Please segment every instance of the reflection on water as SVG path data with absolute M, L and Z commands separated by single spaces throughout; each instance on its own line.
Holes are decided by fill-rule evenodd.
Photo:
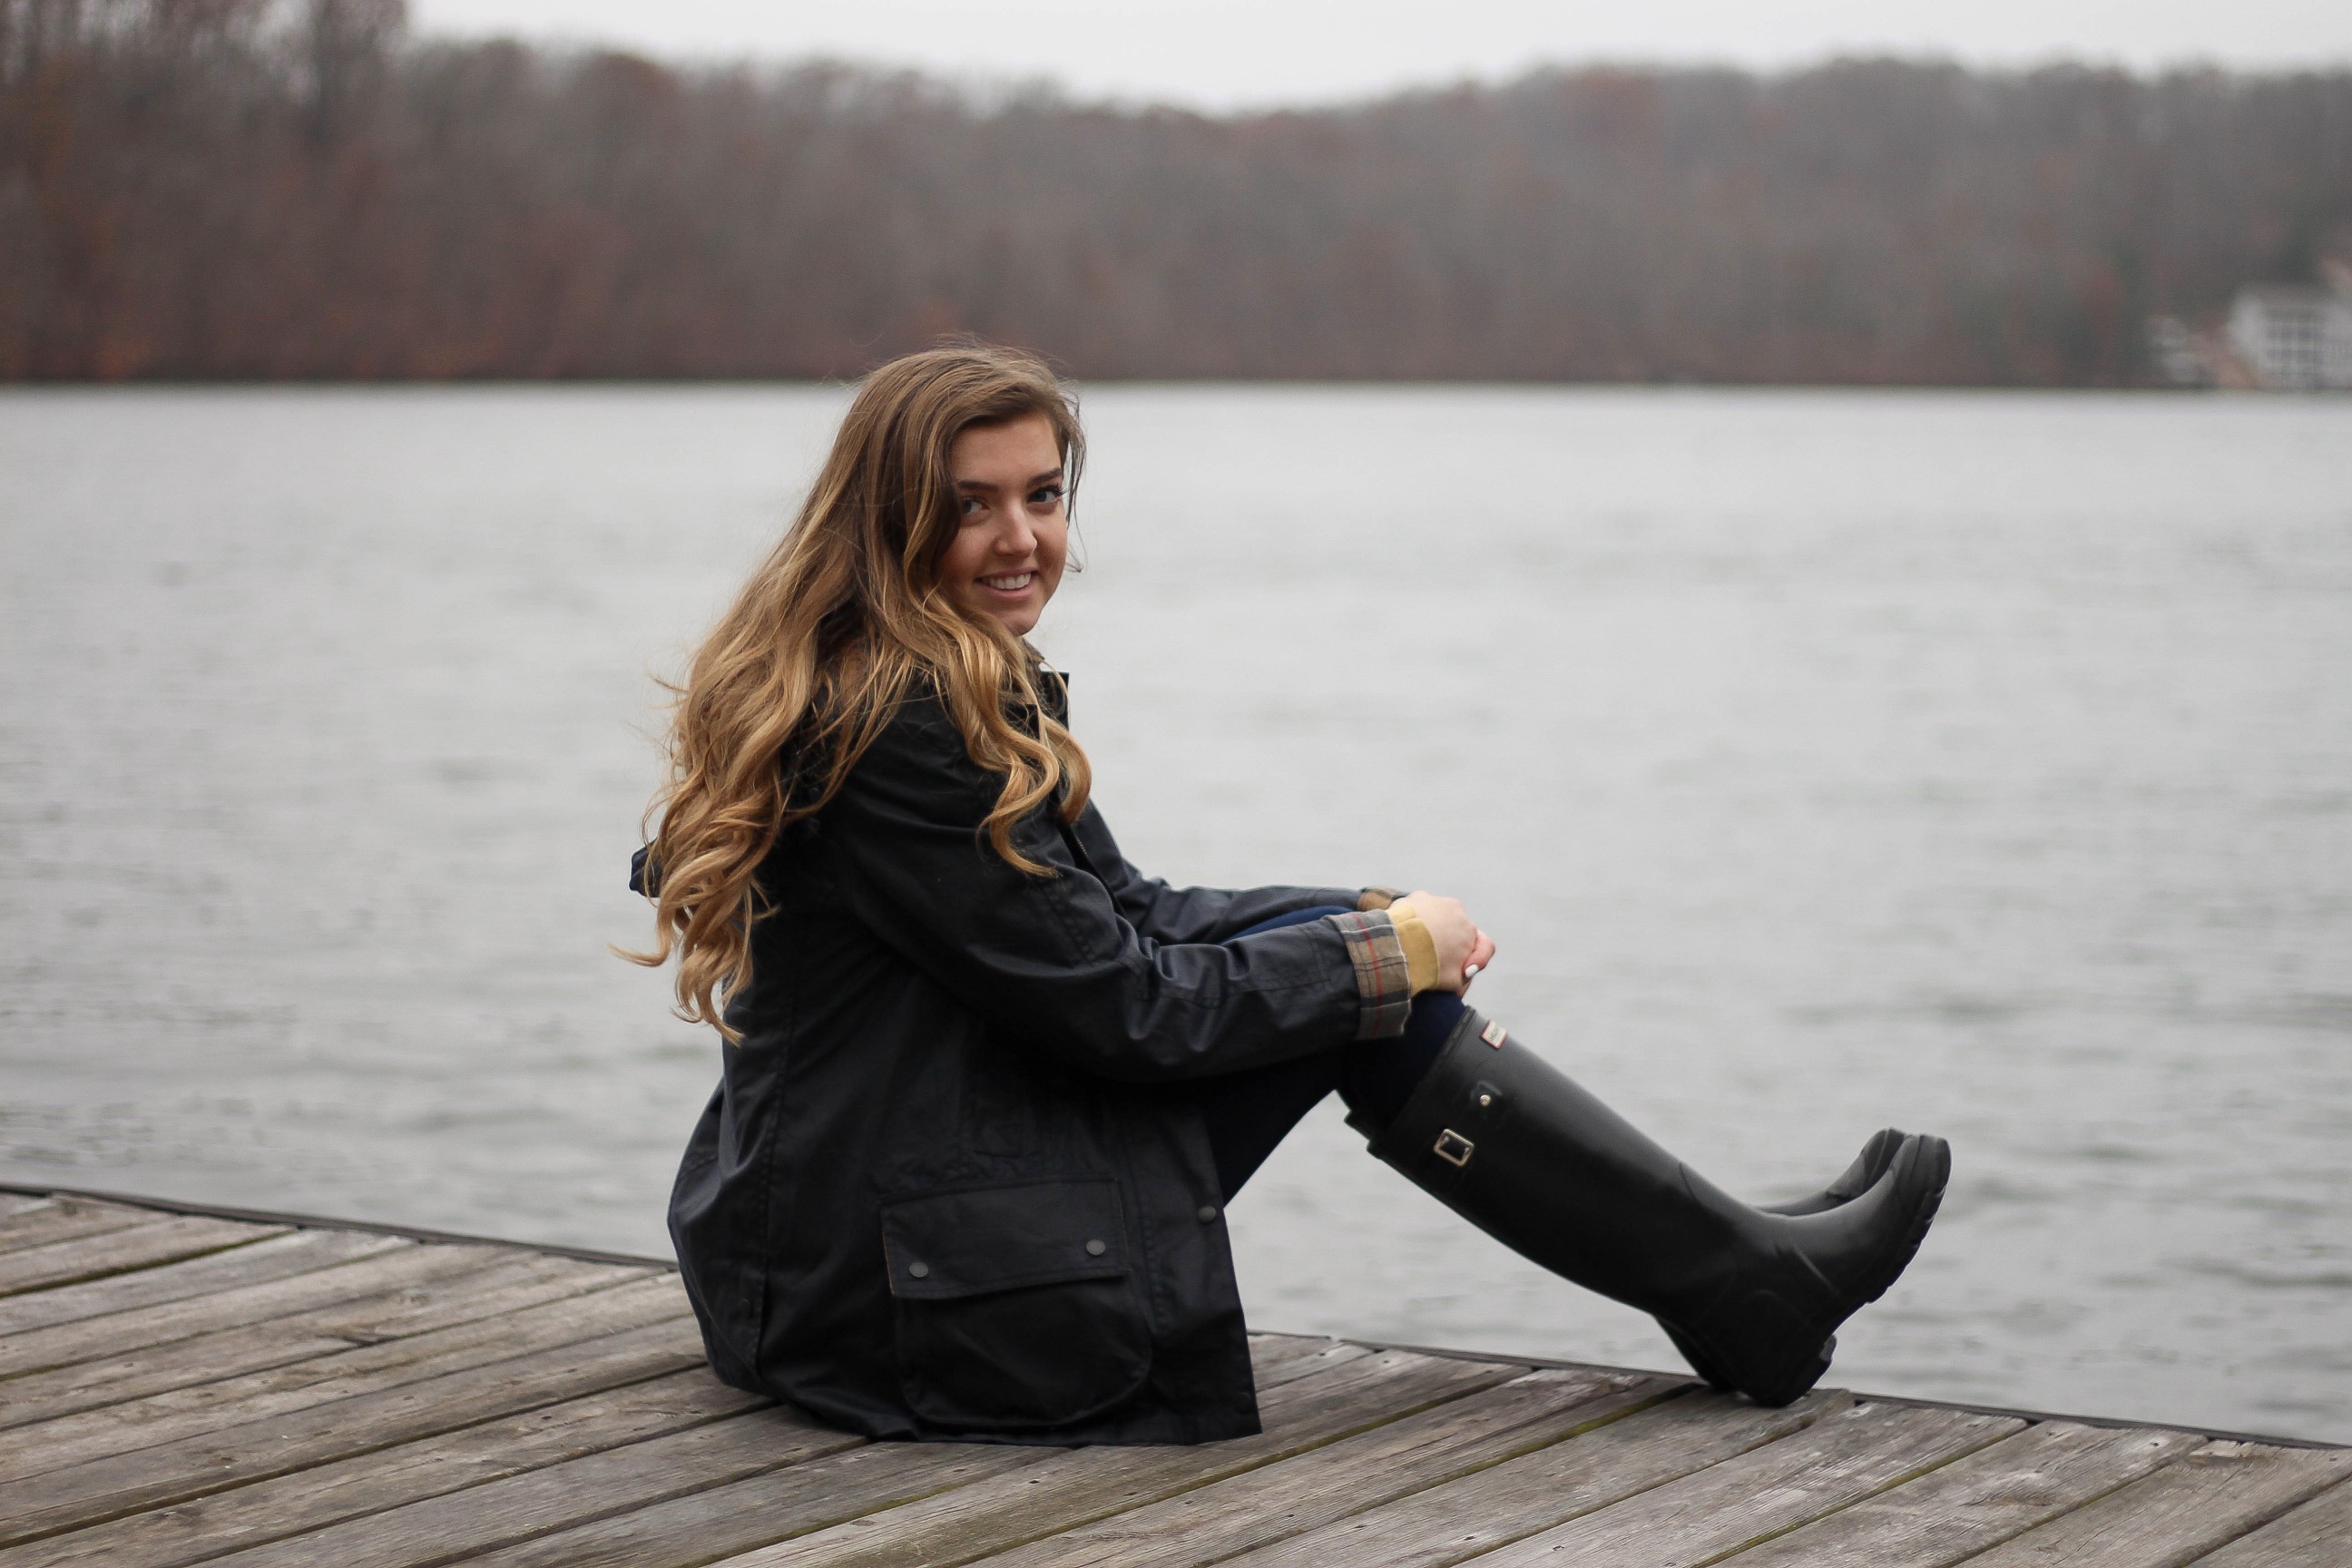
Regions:
M 1181 879 L 1397 881 L 1459 893 L 1504 944 L 1478 1001 L 1727 1186 L 1763 1198 L 1818 1185 L 1882 1122 L 1945 1131 L 1959 1162 L 1944 1218 L 1897 1289 L 1842 1336 L 1841 1382 L 1929 1395 L 2352 1439 L 2352 404 L 2202 398 L 1501 390 L 1111 389 L 1088 398 L 1097 461 L 1079 510 L 1088 555 L 1041 638 L 1074 678 L 1077 723 L 1131 858 Z M 779 523 L 841 404 L 824 389 L 14 392 L 0 397 L 0 1174 L 654 1251 L 670 1162 L 714 1071 L 714 1044 L 665 1017 L 661 982 L 604 955 L 645 928 L 620 879 L 651 772 L 652 687 Z M 1263 1325 L 1664 1366 L 1674 1357 L 1643 1320 L 1525 1267 L 1367 1159 L 1328 1107 L 1234 1208 L 1245 1296 Z

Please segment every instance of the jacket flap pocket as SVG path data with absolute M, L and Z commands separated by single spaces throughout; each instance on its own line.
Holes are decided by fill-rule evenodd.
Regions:
M 1128 1270 L 1122 1206 L 1115 1180 L 1078 1179 L 995 1185 L 940 1192 L 887 1202 L 882 1208 L 883 1239 L 891 1292 L 903 1300 L 946 1299 L 1072 1280 L 1117 1278 Z

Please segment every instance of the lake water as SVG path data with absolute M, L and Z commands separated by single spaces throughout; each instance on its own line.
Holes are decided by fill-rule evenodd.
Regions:
M 2352 1440 L 2352 401 L 2142 396 L 1586 390 L 1101 387 L 1086 399 L 1097 460 L 1078 507 L 1087 556 L 1039 639 L 1073 675 L 1076 726 L 1131 859 L 1175 879 L 1422 884 L 1462 896 L 1502 946 L 1478 1003 L 1727 1187 L 1761 1199 L 1817 1186 L 1885 1122 L 1948 1134 L 1958 1165 L 1942 1218 L 1905 1280 L 1845 1331 L 1834 1381 L 1889 1392 Z M 667 1017 L 664 981 L 604 955 L 647 929 L 622 879 L 654 770 L 655 688 L 788 514 L 843 403 L 835 388 L 6 391 L 0 416 L 0 1176 L 658 1252 L 670 1163 L 716 1072 L 716 1042 Z M 1647 1321 L 1522 1264 L 1370 1160 L 1327 1106 L 1233 1208 L 1244 1293 L 1260 1326 L 1651 1365 L 1677 1364 Z

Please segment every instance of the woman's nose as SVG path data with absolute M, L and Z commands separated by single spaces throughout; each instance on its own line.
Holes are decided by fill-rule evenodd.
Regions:
M 1024 509 L 1014 506 L 1004 513 L 1004 526 L 998 532 L 994 546 L 996 552 L 1003 555 L 1024 557 L 1032 552 L 1036 537 L 1035 531 Z

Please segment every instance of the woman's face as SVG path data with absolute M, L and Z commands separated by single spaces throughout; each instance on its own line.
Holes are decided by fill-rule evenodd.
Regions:
M 1061 452 L 1052 426 L 1044 416 L 1033 415 L 1005 423 L 966 427 L 950 445 L 950 468 L 959 497 L 961 525 L 942 561 L 942 582 L 962 605 L 995 617 L 1017 637 L 1033 631 L 1061 578 L 1066 557 L 1067 531 Z

